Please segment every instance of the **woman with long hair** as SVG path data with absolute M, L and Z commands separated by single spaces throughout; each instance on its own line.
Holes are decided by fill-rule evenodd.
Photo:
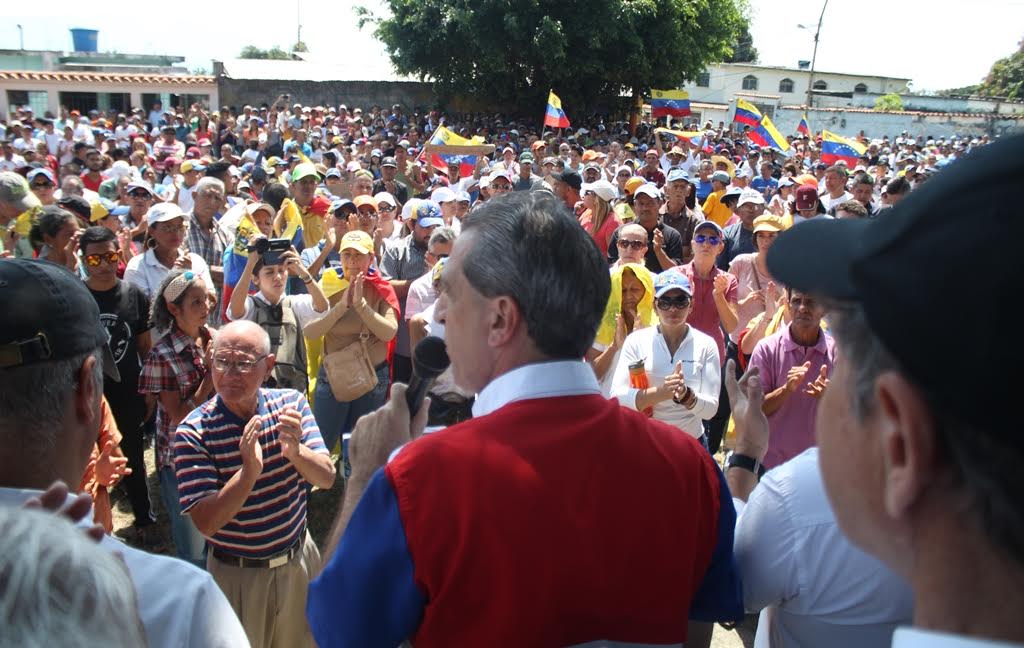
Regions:
M 771 199 L 766 210 L 771 214 L 781 218 L 790 213 L 792 198 L 794 191 L 795 182 L 792 177 L 786 176 L 779 181 L 777 193 Z
M 611 206 L 611 202 L 617 197 L 617 191 L 614 185 L 602 179 L 593 183 L 583 184 L 581 188 L 584 210 L 579 217 L 580 224 L 594 240 L 602 252 L 608 249 L 612 236 L 620 224 Z
M 151 304 L 150 323 L 153 329 L 168 331 L 154 346 L 145 360 L 139 378 L 139 393 L 153 395 L 157 398 L 155 456 L 161 494 L 170 519 L 172 535 L 178 557 L 205 569 L 205 540 L 189 517 L 181 514 L 173 456 L 173 437 L 178 424 L 192 411 L 214 395 L 214 387 L 208 365 L 212 348 L 212 331 L 205 325 L 210 309 L 207 284 L 202 276 L 190 270 L 176 268 L 167 272 L 157 287 Z
M 742 331 L 746 329 L 752 319 L 774 305 L 782 291 L 775 283 L 768 270 L 766 260 L 767 252 L 780 232 L 785 229 L 782 218 L 765 213 L 753 220 L 753 240 L 755 252 L 737 255 L 730 263 L 729 271 L 737 280 L 737 327 L 729 334 L 733 344 L 739 344 Z
M 637 330 L 650 326 L 654 323 L 654 277 L 643 264 L 628 263 L 612 267 L 611 272 L 611 291 L 593 344 L 587 355 L 587 360 L 593 367 L 604 396 L 611 396 L 612 380 L 624 341 L 628 335 Z

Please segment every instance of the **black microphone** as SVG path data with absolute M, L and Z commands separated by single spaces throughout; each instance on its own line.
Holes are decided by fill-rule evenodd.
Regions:
M 414 349 L 412 361 L 412 375 L 405 396 L 411 418 L 415 417 L 421 407 L 425 397 L 437 377 L 447 369 L 450 363 L 444 340 L 435 336 L 428 336 L 419 342 Z

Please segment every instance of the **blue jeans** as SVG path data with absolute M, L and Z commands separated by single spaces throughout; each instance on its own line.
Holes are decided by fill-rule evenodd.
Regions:
M 351 432 L 360 417 L 376 410 L 385 403 L 390 377 L 387 363 L 382 363 L 376 367 L 378 383 L 374 389 L 353 401 L 345 402 L 337 402 L 331 390 L 325 368 L 321 367 L 314 394 L 313 412 L 325 445 L 330 452 L 341 436 Z
M 158 476 L 161 495 L 164 505 L 170 519 L 172 536 L 178 558 L 191 563 L 204 570 L 206 569 L 206 540 L 197 529 L 190 516 L 181 514 L 176 476 L 173 468 L 163 467 L 158 470 Z

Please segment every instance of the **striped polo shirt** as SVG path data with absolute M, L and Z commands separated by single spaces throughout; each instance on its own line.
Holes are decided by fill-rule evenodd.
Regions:
M 306 398 L 298 392 L 290 389 L 259 389 L 257 413 L 261 420 L 260 441 L 263 457 L 263 469 L 245 503 L 233 519 L 208 539 L 211 545 L 233 555 L 259 559 L 271 557 L 285 551 L 298 539 L 306 521 L 308 483 L 281 452 L 277 429 L 282 412 L 290 407 L 301 413 L 302 421 L 302 444 L 317 453 L 328 454 Z M 182 512 L 186 512 L 204 497 L 219 491 L 242 466 L 238 447 L 246 422 L 230 411 L 218 396 L 208 401 L 192 412 L 177 428 L 174 441 L 174 463 Z

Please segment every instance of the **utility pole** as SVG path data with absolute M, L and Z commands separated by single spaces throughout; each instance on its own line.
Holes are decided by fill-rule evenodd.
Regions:
M 829 0 L 825 0 L 822 9 L 814 36 L 814 45 L 809 75 L 809 81 L 806 102 L 808 108 L 813 108 L 813 93 L 815 66 L 820 33 L 824 14 Z
M 15 25 L 19 31 L 19 36 L 20 50 L 24 51 L 24 47 L 23 28 L 21 24 Z

